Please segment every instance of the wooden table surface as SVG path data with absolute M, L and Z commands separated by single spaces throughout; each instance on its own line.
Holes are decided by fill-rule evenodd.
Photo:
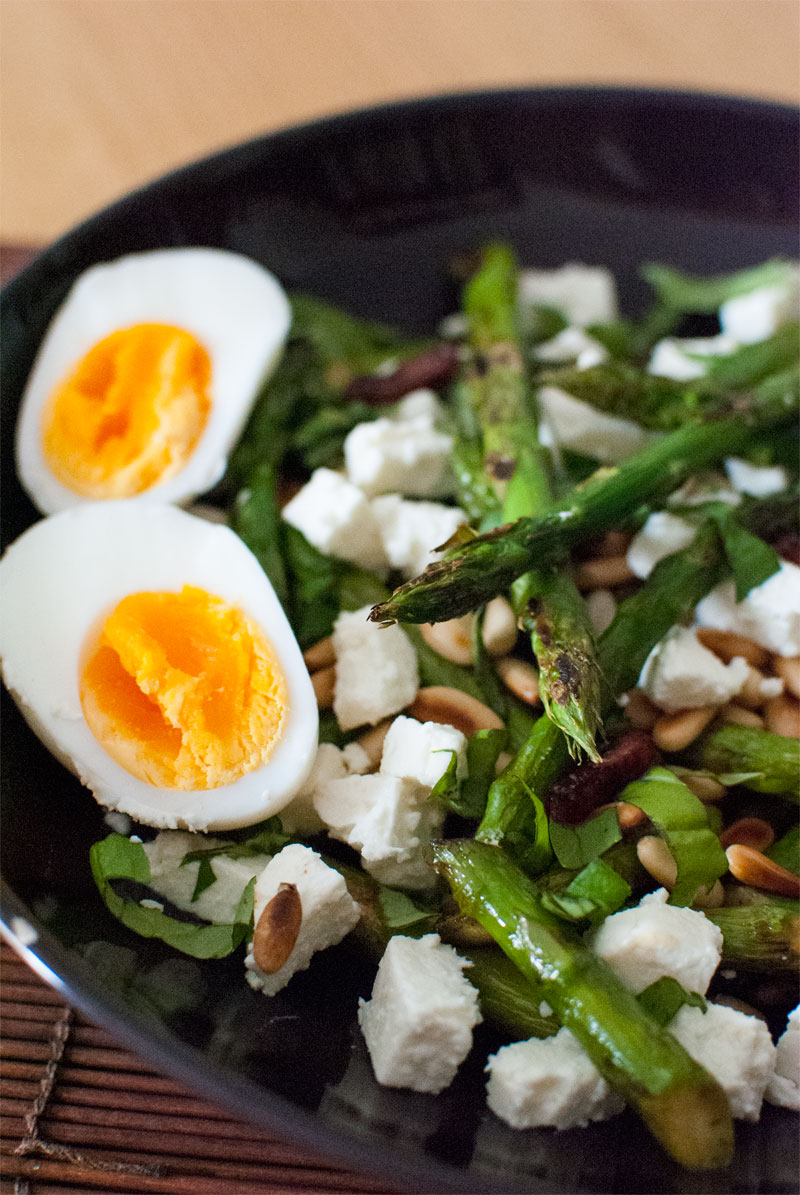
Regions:
M 794 0 L 0 0 L 0 99 L 3 141 L 2 234 L 7 241 L 44 242 L 118 195 L 173 166 L 257 133 L 361 105 L 451 90 L 526 84 L 582 83 L 633 84 L 727 92 L 797 103 L 799 92 L 800 5 Z

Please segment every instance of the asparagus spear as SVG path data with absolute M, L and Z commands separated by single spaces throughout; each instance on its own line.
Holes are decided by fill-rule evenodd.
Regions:
M 800 799 L 798 788 L 800 781 L 800 741 L 782 737 L 765 730 L 726 724 L 706 733 L 692 745 L 686 756 L 693 766 L 721 775 L 734 775 L 741 778 L 738 782 L 756 792 L 779 795 L 796 802 Z
M 797 902 L 772 898 L 755 904 L 704 910 L 706 916 L 718 926 L 723 935 L 722 964 L 744 971 L 797 972 L 800 967 L 800 908 Z
M 434 844 L 436 869 L 446 877 L 461 909 L 480 922 L 553 1008 L 561 1023 L 572 1031 L 610 1085 L 635 1107 L 655 1136 L 676 1160 L 692 1169 L 714 1169 L 729 1163 L 733 1142 L 732 1123 L 726 1097 L 716 1082 L 696 1063 L 671 1036 L 647 1016 L 635 998 L 607 966 L 584 945 L 579 936 L 546 910 L 536 889 L 500 848 L 468 840 Z
M 788 426 L 796 416 L 797 402 L 783 393 L 763 399 L 750 395 L 736 396 L 698 421 L 668 434 L 616 468 L 602 468 L 536 518 L 522 518 L 510 526 L 498 528 L 453 549 L 420 576 L 400 587 L 389 600 L 373 609 L 370 617 L 377 622 L 405 621 L 422 622 L 447 620 L 467 612 L 507 589 L 515 579 L 530 568 L 558 558 L 562 552 L 631 517 L 641 506 L 664 498 L 693 473 L 729 455 L 744 450 L 756 430 Z

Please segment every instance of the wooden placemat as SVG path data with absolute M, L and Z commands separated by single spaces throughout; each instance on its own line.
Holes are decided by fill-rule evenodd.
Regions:
M 393 1189 L 320 1158 L 229 1115 L 157 1073 L 73 1009 L 3 943 L 0 958 L 0 1191 L 9 1195 L 63 1195 L 72 1191 L 152 1193 L 167 1195 L 356 1195 L 389 1195 Z

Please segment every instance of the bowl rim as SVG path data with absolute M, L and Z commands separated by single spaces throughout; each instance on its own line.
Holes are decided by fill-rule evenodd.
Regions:
M 176 1077 L 193 1091 L 259 1128 L 274 1132 L 324 1158 L 338 1161 L 365 1175 L 400 1182 L 410 1191 L 477 1192 L 476 1181 L 485 1192 L 554 1191 L 552 1180 L 544 1186 L 529 1176 L 521 1187 L 511 1176 L 499 1187 L 488 1174 L 473 1175 L 431 1155 L 421 1159 L 394 1148 L 389 1158 L 378 1141 L 362 1139 L 318 1120 L 317 1115 L 276 1092 L 254 1104 L 253 1095 L 261 1090 L 256 1082 L 210 1066 L 199 1049 L 186 1044 L 157 1020 L 149 1021 L 115 992 L 101 985 L 86 962 L 60 942 L 42 925 L 6 881 L 0 878 L 0 935 L 35 973 L 87 1017 L 108 1031 L 118 1042 L 152 1064 L 154 1069 Z M 335 113 L 255 135 L 179 165 L 121 195 L 76 223 L 40 250 L 0 289 L 0 301 L 9 303 L 40 266 L 81 240 L 101 221 L 117 219 L 151 193 L 179 183 L 211 165 L 229 170 L 256 152 L 307 138 L 324 138 L 355 125 L 397 121 L 437 112 L 483 110 L 492 104 L 533 103 L 545 108 L 591 100 L 599 105 L 647 103 L 682 109 L 706 106 L 718 113 L 755 114 L 796 122 L 800 107 L 766 98 L 676 88 L 582 84 L 467 89 L 400 99 Z

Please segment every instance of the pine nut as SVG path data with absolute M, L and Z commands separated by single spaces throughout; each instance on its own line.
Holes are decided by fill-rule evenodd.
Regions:
M 303 654 L 303 658 L 310 673 L 329 666 L 335 664 L 336 656 L 333 644 L 333 637 L 329 635 L 307 649 Z
M 800 698 L 800 657 L 787 657 L 773 656 L 773 666 L 775 674 L 783 679 L 785 686 L 794 697 Z
M 729 631 L 722 631 L 711 628 L 698 628 L 697 637 L 700 642 L 726 663 L 738 656 L 743 658 L 755 668 L 764 669 L 769 661 L 769 653 L 762 647 L 749 638 Z
M 479 922 L 463 914 L 453 914 L 437 920 L 436 928 L 442 940 L 454 946 L 466 949 L 473 947 L 492 946 L 495 941 Z
M 669 890 L 674 886 L 677 878 L 677 865 L 665 840 L 656 836 L 649 835 L 640 839 L 636 847 L 637 856 L 642 866 L 660 885 Z
M 733 844 L 727 848 L 726 853 L 731 873 L 742 883 L 795 899 L 800 898 L 800 878 L 777 864 L 759 851 L 743 844 Z
M 611 624 L 615 616 L 617 603 L 611 591 L 601 587 L 589 593 L 586 599 L 586 606 L 593 632 L 597 636 L 601 635 Z
M 267 904 L 258 918 L 253 934 L 253 958 L 259 969 L 266 974 L 274 974 L 286 963 L 294 948 L 302 924 L 302 902 L 296 885 L 282 882 L 276 893 Z
M 616 530 L 612 530 L 605 533 L 595 549 L 597 556 L 603 558 L 611 558 L 620 556 L 626 553 L 633 537 L 628 533 Z
M 355 740 L 360 745 L 367 755 L 373 769 L 377 769 L 381 763 L 384 741 L 392 723 L 392 719 L 387 719 L 369 730 Z
M 431 721 L 454 726 L 468 736 L 481 729 L 503 729 L 503 722 L 491 709 L 475 698 L 455 688 L 444 686 L 429 686 L 420 689 L 414 701 L 407 707 L 405 714 L 422 722 Z
M 469 665 L 471 661 L 471 639 L 473 620 L 473 614 L 466 614 L 459 618 L 437 623 L 420 625 L 420 631 L 425 642 L 438 654 L 452 662 L 462 665 Z
M 742 844 L 762 852 L 768 849 L 775 840 L 775 833 L 771 825 L 763 819 L 755 817 L 745 817 L 737 820 L 727 827 L 719 837 L 724 850 L 735 844 Z
M 714 1003 L 722 1005 L 756 1018 L 767 1024 L 767 1018 L 765 1014 L 750 1004 L 736 997 L 728 995 L 718 994 L 714 998 Z
M 647 815 L 641 808 L 629 802 L 617 801 L 601 807 L 594 812 L 599 812 L 607 807 L 616 809 L 618 816 L 618 822 L 621 830 L 627 830 L 634 829 L 642 825 L 648 820 Z
M 690 771 L 680 771 L 679 778 L 683 784 L 693 792 L 701 802 L 711 804 L 720 800 L 726 795 L 726 788 L 713 777 Z
M 700 909 L 723 907 L 725 899 L 725 891 L 720 881 L 718 880 L 708 889 L 704 888 L 700 888 L 696 894 L 691 906 Z
M 754 711 L 736 703 L 730 703 L 720 709 L 721 720 L 727 724 L 738 725 L 751 728 L 760 729 L 765 725 L 764 718 Z
M 499 657 L 507 655 L 516 645 L 518 630 L 515 615 L 509 602 L 503 596 L 498 596 L 487 604 L 482 627 L 482 638 L 485 649 L 490 656 Z
M 800 738 L 800 703 L 786 694 L 765 701 L 765 714 L 767 727 L 772 733 L 789 738 Z
M 659 718 L 653 728 L 653 738 L 657 746 L 664 751 L 680 751 L 687 747 L 705 728 L 712 720 L 718 711 L 713 707 L 700 707 L 696 709 L 684 710 Z
M 625 715 L 633 727 L 651 731 L 661 716 L 661 712 L 642 690 L 634 689 L 628 695 L 628 701 L 624 708 Z
M 737 705 L 756 710 L 763 706 L 765 697 L 761 689 L 761 684 L 766 678 L 763 673 L 749 665 L 748 676 L 740 690 L 736 695 L 735 701 Z
M 311 681 L 319 709 L 330 709 L 333 705 L 336 676 L 336 667 L 332 665 L 314 672 L 311 676 Z
M 539 673 L 535 666 L 529 662 L 509 655 L 498 660 L 496 664 L 497 671 L 507 688 L 523 701 L 534 706 L 541 704 L 541 698 L 539 688 Z
M 634 579 L 635 575 L 629 566 L 625 555 L 602 557 L 581 562 L 577 567 L 575 573 L 575 582 L 581 590 L 591 590 L 601 588 L 612 588 L 625 582 Z

